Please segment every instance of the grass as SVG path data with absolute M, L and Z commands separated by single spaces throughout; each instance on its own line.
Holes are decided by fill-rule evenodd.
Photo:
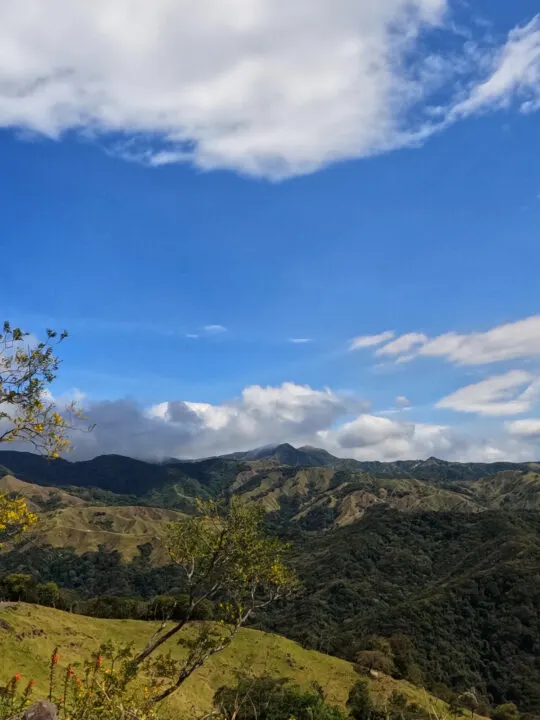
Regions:
M 21 673 L 25 681 L 33 678 L 36 683 L 36 697 L 46 694 L 49 658 L 54 648 L 59 647 L 61 667 L 78 662 L 90 655 L 102 641 L 111 640 L 119 644 L 135 643 L 140 648 L 155 628 L 155 624 L 133 620 L 106 620 L 80 616 L 49 608 L 21 603 L 14 605 L 0 606 L 0 684 L 5 682 L 16 672 Z M 302 648 L 297 644 L 280 636 L 244 628 L 225 652 L 215 656 L 186 682 L 181 692 L 174 696 L 172 707 L 179 718 L 195 718 L 211 709 L 213 695 L 218 687 L 234 683 L 238 671 L 254 676 L 267 675 L 288 678 L 304 687 L 317 680 L 326 690 L 328 702 L 344 707 L 350 689 L 358 677 L 352 665 L 346 661 Z M 446 705 L 406 682 L 386 677 L 369 680 L 371 691 L 375 700 L 381 703 L 394 690 L 405 693 L 411 701 L 443 711 Z M 171 648 L 174 654 L 180 656 L 183 650 L 173 644 Z

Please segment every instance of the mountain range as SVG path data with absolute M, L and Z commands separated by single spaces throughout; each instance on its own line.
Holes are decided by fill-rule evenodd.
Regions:
M 0 573 L 29 573 L 39 582 L 56 581 L 60 587 L 88 601 L 106 594 L 145 600 L 169 588 L 171 570 L 164 555 L 159 556 L 159 539 L 163 524 L 194 511 L 196 497 L 226 499 L 233 495 L 264 505 L 269 526 L 291 543 L 291 557 L 304 589 L 292 602 L 256 616 L 256 626 L 298 640 L 305 646 L 354 660 L 360 652 L 393 644 L 404 657 L 399 676 L 426 686 L 441 697 L 472 689 L 492 703 L 512 701 L 535 718 L 540 716 L 540 463 L 459 463 L 434 459 L 380 463 L 336 458 L 321 449 L 284 444 L 202 460 L 148 462 L 116 455 L 101 456 L 85 462 L 51 461 L 30 453 L 0 452 L 0 491 L 26 496 L 41 520 L 20 546 L 6 545 L 0 553 Z
M 84 462 L 50 461 L 33 453 L 0 452 L 0 476 L 7 488 L 7 478 L 14 477 L 30 485 L 18 491 L 33 499 L 39 509 L 56 511 L 77 504 L 119 506 L 148 506 L 186 512 L 193 511 L 195 497 L 226 497 L 233 494 L 262 503 L 267 511 L 284 522 L 296 522 L 302 529 L 315 531 L 352 524 L 362 518 L 367 509 L 376 506 L 396 509 L 404 512 L 427 511 L 455 511 L 473 513 L 504 508 L 531 510 L 540 509 L 540 463 L 458 463 L 431 458 L 419 461 L 377 462 L 339 459 L 321 449 L 283 444 L 245 452 L 200 460 L 151 462 L 115 455 L 104 455 Z M 50 499 L 43 503 L 43 491 L 35 488 L 46 487 L 62 489 L 51 507 Z

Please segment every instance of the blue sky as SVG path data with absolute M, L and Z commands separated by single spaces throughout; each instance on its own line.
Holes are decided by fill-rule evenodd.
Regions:
M 415 0 L 413 14 L 404 0 L 379 3 L 319 0 L 294 12 L 271 1 L 213 0 L 217 16 L 200 15 L 194 3 L 158 0 L 149 19 L 136 0 L 116 0 L 116 19 L 100 0 L 90 12 L 82 2 L 72 3 L 59 27 L 41 29 L 38 0 L 9 0 L 0 11 L 0 43 L 7 48 L 0 90 L 0 151 L 3 166 L 2 237 L 10 262 L 1 287 L 4 316 L 37 334 L 46 326 L 69 329 L 70 338 L 62 349 L 63 367 L 54 391 L 60 396 L 78 390 L 103 430 L 81 444 L 80 456 L 110 451 L 149 455 L 202 455 L 286 440 L 324 445 L 336 454 L 387 459 L 434 454 L 463 459 L 540 459 L 540 335 L 538 275 L 540 264 L 540 25 L 533 2 L 482 2 L 471 7 L 448 0 Z M 351 350 L 352 339 L 393 331 L 392 339 L 418 332 L 415 358 L 374 344 Z M 461 351 L 429 345 L 433 338 L 456 332 Z M 121 20 L 135 12 L 129 36 Z M 178 12 L 183 30 L 170 29 Z M 53 0 L 61 17 L 65 0 Z

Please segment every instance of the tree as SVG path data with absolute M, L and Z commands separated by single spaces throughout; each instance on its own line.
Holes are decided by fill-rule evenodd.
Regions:
M 28 509 L 26 502 L 23 498 L 10 498 L 8 495 L 0 493 L 0 547 L 6 542 L 14 539 L 24 532 L 37 521 L 37 516 Z
M 214 501 L 198 502 L 199 515 L 168 525 L 164 542 L 172 562 L 182 570 L 187 590 L 187 600 L 184 617 L 169 629 L 164 621 L 142 652 L 133 660 L 136 667 L 153 656 L 152 662 L 156 675 L 168 678 L 169 684 L 155 693 L 154 702 L 160 702 L 178 689 L 193 672 L 203 665 L 209 657 L 225 649 L 240 629 L 254 613 L 279 599 L 291 594 L 296 586 L 296 577 L 283 560 L 287 546 L 277 539 L 267 535 L 263 527 L 264 511 L 260 506 L 244 504 L 234 497 L 223 515 L 219 503 Z M 208 602 L 215 602 L 220 622 L 203 622 L 195 638 L 182 641 L 187 650 L 187 658 L 182 662 L 173 662 L 169 657 L 155 656 L 156 650 L 180 632 L 188 622 L 193 621 Z
M 67 434 L 71 426 L 68 418 L 58 412 L 54 402 L 47 393 L 47 388 L 55 378 L 60 362 L 54 351 L 54 345 L 68 337 L 65 331 L 59 335 L 50 329 L 46 330 L 46 340 L 41 342 L 31 342 L 28 334 L 17 328 L 12 328 L 9 322 L 5 322 L 0 333 L 0 443 L 9 443 L 17 440 L 29 443 L 52 458 L 56 458 L 71 445 Z M 25 501 L 20 498 L 13 499 L 0 493 L 0 544 L 16 537 L 37 521 L 37 516 L 29 511 Z M 81 417 L 76 405 L 71 404 L 66 413 Z
M 374 712 L 374 706 L 370 696 L 367 682 L 364 680 L 359 680 L 351 688 L 347 702 L 347 708 L 351 717 L 355 720 L 370 720 Z
M 35 599 L 35 584 L 31 575 L 22 573 L 12 573 L 2 578 L 0 586 L 0 592 L 4 599 L 11 601 L 20 601 L 33 602 Z
M 61 453 L 69 448 L 70 442 L 67 435 L 70 428 L 69 421 L 57 411 L 56 405 L 47 393 L 47 388 L 54 380 L 61 361 L 54 353 L 54 346 L 68 337 L 65 331 L 59 335 L 54 330 L 46 329 L 46 341 L 32 342 L 29 335 L 18 328 L 12 328 L 9 322 L 5 322 L 0 337 L 0 442 L 11 442 L 18 440 L 32 444 L 35 448 L 53 458 L 59 457 Z M 68 409 L 75 413 L 79 412 L 74 404 Z
M 368 672 L 374 670 L 391 676 L 395 670 L 395 668 L 392 657 L 380 650 L 363 650 L 358 653 L 355 659 L 358 671 L 362 673 Z
M 36 585 L 36 590 L 37 600 L 39 604 L 52 607 L 56 607 L 60 599 L 60 591 L 58 586 L 54 581 Z
M 505 703 L 495 707 L 491 715 L 493 720 L 519 720 L 520 717 L 518 709 L 514 703 Z

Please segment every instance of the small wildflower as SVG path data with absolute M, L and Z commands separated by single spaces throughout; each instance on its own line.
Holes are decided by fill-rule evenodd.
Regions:
M 52 665 L 57 665 L 59 661 L 60 657 L 58 652 L 59 651 L 55 650 L 51 658 L 51 661 Z
M 102 655 L 98 655 L 96 659 L 96 666 L 98 667 L 102 665 L 103 659 Z
M 21 675 L 20 673 L 16 673 L 13 677 L 13 682 L 17 682 L 21 679 Z
M 75 674 L 75 673 L 72 667 L 70 666 L 69 665 L 66 672 L 67 678 L 72 678 Z

